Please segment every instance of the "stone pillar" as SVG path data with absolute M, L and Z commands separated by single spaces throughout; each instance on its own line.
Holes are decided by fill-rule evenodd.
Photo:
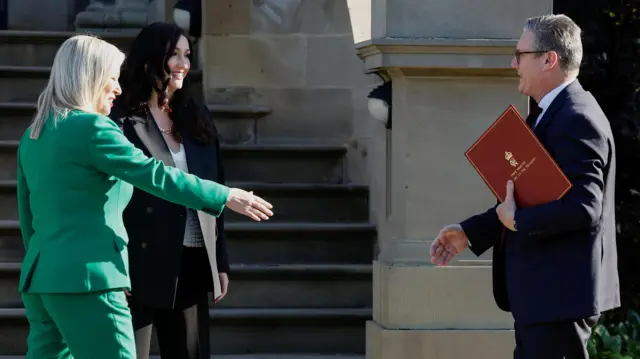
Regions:
M 91 2 L 84 11 L 80 12 L 76 17 L 75 24 L 76 29 L 80 31 L 92 31 L 101 32 L 105 31 L 128 32 L 137 33 L 140 29 L 148 24 L 149 17 L 148 12 L 148 0 L 117 0 L 112 5 L 101 0 L 91 0 Z
M 526 18 L 552 11 L 552 1 L 528 2 L 520 0 L 414 0 L 396 1 L 374 0 L 347 0 L 357 52 L 364 61 L 366 72 L 379 72 L 392 81 L 393 127 L 388 134 L 373 141 L 378 148 L 369 152 L 380 157 L 369 162 L 384 163 L 371 180 L 372 203 L 376 203 L 379 254 L 374 263 L 373 320 L 367 323 L 367 359 L 511 359 L 515 345 L 512 316 L 498 309 L 493 299 L 490 252 L 477 259 L 471 252 L 463 253 L 450 267 L 436 267 L 430 264 L 429 246 L 442 227 L 484 210 L 495 204 L 495 199 L 462 154 L 509 104 L 513 104 L 524 114 L 528 112 L 527 98 L 517 91 L 518 76 L 509 66 Z

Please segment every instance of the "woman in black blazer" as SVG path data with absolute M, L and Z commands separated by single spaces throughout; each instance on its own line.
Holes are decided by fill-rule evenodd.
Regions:
M 155 326 L 162 359 L 184 359 L 209 358 L 209 293 L 213 292 L 214 302 L 225 297 L 229 282 L 229 264 L 224 233 L 224 215 L 217 218 L 166 201 L 136 189 L 124 215 L 124 221 L 129 237 L 129 258 L 132 287 L 129 300 L 134 326 L 138 358 L 148 358 L 153 325 Z M 112 112 L 112 118 L 120 122 L 124 133 L 134 145 L 147 154 L 202 178 L 224 183 L 224 175 L 216 130 L 207 108 L 193 98 L 189 92 L 190 44 L 182 30 L 173 24 L 155 23 L 143 29 L 133 43 L 126 60 L 122 67 L 120 80 L 123 93 Z

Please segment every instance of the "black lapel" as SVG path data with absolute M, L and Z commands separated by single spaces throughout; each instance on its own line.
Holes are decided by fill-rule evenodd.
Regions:
M 584 91 L 581 85 L 577 79 L 576 79 L 562 90 L 556 97 L 549 106 L 542 117 L 539 122 L 534 129 L 534 133 L 539 137 L 545 133 L 545 129 L 552 121 L 556 112 L 562 108 L 562 106 L 567 99 L 577 93 Z
M 186 154 L 187 165 L 190 173 L 202 178 L 217 181 L 216 158 L 215 147 L 211 144 L 204 145 L 195 143 L 189 136 L 183 136 L 183 144 Z

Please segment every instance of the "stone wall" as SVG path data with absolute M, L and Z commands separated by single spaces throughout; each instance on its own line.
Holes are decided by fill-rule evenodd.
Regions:
M 75 3 L 74 0 L 7 0 L 8 18 L 8 29 L 13 30 L 29 30 L 52 31 L 67 31 L 72 29 L 73 19 L 75 15 L 74 8 Z
M 214 0 L 204 2 L 204 71 L 205 95 L 209 103 L 268 105 L 273 108 L 273 113 L 258 122 L 255 129 L 252 121 L 237 121 L 222 126 L 236 126 L 236 131 L 220 129 L 230 142 L 287 143 L 351 143 L 352 148 L 360 148 L 360 142 L 353 139 L 366 137 L 371 120 L 368 113 L 366 96 L 371 87 L 374 76 L 365 76 L 363 63 L 356 54 L 346 0 Z

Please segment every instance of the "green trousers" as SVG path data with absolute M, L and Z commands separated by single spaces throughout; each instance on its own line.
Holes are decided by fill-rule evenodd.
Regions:
M 131 315 L 124 292 L 120 289 L 108 291 L 73 294 L 35 294 L 23 293 L 22 298 L 30 328 L 28 339 L 28 348 L 27 359 L 136 359 L 136 352 Z

